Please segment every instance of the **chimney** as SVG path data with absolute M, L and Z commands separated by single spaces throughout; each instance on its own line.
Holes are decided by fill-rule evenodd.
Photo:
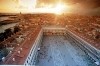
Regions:
M 15 58 L 11 59 L 14 61 L 15 61 Z
M 12 48 L 12 45 L 11 46 Z
M 20 51 L 17 52 L 20 54 Z
M 20 48 L 21 51 L 24 49 Z
M 14 47 L 13 48 L 14 50 Z
M 10 55 L 12 52 L 13 51 L 10 51 Z
M 41 48 L 38 48 L 38 52 L 40 49 Z
M 19 44 L 16 45 L 19 46 Z
M 3 56 L 2 61 L 5 62 L 5 57 L 4 58 Z
M 30 40 L 30 38 L 27 39 Z

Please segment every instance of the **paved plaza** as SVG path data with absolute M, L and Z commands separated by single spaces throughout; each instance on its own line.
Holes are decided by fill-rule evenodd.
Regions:
M 38 60 L 37 65 L 40 66 L 96 66 L 91 62 L 93 61 L 90 61 L 86 54 L 80 49 L 76 46 L 75 46 L 72 44 L 66 39 L 62 36 L 44 36 L 43 41 L 41 45 L 41 49 L 38 56 Z

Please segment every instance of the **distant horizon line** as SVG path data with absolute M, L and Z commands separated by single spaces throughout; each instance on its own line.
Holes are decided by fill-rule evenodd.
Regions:
M 0 12 L 0 15 L 5 14 L 6 15 L 17 14 L 21 14 L 19 13 L 24 14 L 55 14 L 53 13 L 49 13 L 45 12 L 47 13 L 43 12 L 28 12 L 30 13 L 24 12 L 18 12 L 14 13 L 13 11 L 13 13 L 7 12 Z M 76 15 L 74 14 L 80 15 L 93 16 L 100 16 L 100 15 L 96 15 L 90 14 L 92 15 L 88 14 L 84 14 L 74 13 L 61 13 L 64 14 L 71 14 Z

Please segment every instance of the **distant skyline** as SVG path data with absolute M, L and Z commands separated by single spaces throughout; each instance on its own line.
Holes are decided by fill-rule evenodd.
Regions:
M 48 5 L 49 4 L 56 5 L 54 4 L 58 2 L 59 1 L 60 1 L 64 3 L 66 3 L 66 6 L 67 4 L 70 8 L 64 12 L 76 13 L 87 14 L 97 14 L 98 15 L 99 14 L 100 16 L 100 0 L 4 0 L 0 0 L 0 12 L 2 13 L 6 12 L 4 13 L 17 13 L 21 12 L 26 13 L 31 13 L 38 10 L 35 9 L 35 7 L 38 8 L 36 7 L 41 8 L 41 4 L 43 4 L 43 3 Z

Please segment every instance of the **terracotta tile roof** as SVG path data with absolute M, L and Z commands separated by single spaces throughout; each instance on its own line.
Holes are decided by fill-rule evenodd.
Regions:
M 29 53 L 31 48 L 34 43 L 34 42 L 36 39 L 39 33 L 41 28 L 37 28 L 34 30 L 29 32 L 29 35 L 28 33 L 27 37 L 18 48 L 18 45 L 15 50 L 14 49 L 13 53 L 11 53 L 8 57 L 8 59 L 2 64 L 7 65 L 23 65 Z M 15 58 L 15 61 L 11 60 L 14 58 Z M 20 51 L 20 54 L 17 52 Z M 23 50 L 20 49 L 21 47 L 22 49 Z M 30 38 L 30 39 L 29 40 L 29 38 Z

